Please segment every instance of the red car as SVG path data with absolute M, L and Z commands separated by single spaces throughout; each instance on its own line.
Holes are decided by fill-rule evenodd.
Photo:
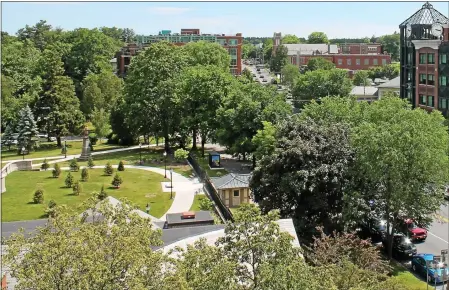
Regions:
M 414 221 L 410 219 L 406 219 L 404 222 L 409 236 L 412 241 L 425 241 L 427 237 L 427 230 L 426 230 L 422 228 L 418 227 Z

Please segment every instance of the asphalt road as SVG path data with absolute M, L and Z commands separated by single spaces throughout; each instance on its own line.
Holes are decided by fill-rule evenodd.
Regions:
M 255 65 L 248 65 L 242 64 L 242 70 L 246 68 L 252 72 L 250 73 L 256 74 L 256 77 L 259 82 L 259 83 L 266 84 L 271 84 L 271 80 L 272 78 L 269 73 L 265 68 L 261 68 L 260 70 L 261 74 L 259 74 L 258 75 L 257 70 Z M 263 79 L 259 77 L 262 75 L 267 81 L 268 82 L 262 82 Z
M 428 229 L 428 236 L 425 242 L 416 244 L 419 253 L 427 253 L 436 254 L 440 255 L 442 249 L 449 249 L 449 223 L 448 225 L 449 217 L 448 208 L 447 204 L 442 206 L 438 212 L 436 217 L 431 225 Z

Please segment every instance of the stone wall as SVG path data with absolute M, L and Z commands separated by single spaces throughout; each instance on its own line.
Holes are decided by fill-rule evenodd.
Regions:
M 17 171 L 25 171 L 32 170 L 32 161 L 24 160 L 22 161 L 18 161 L 9 163 L 3 167 L 0 176 L 1 189 L 1 193 L 5 192 L 6 190 L 6 184 L 5 179 L 6 181 L 6 176 L 12 172 Z

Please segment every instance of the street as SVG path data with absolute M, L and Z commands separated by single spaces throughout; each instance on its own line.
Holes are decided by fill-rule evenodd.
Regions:
M 447 204 L 446 204 L 441 206 L 441 207 L 437 214 L 437 217 L 430 226 L 428 230 L 428 236 L 425 242 L 416 244 L 418 253 L 428 253 L 440 255 L 442 249 L 448 249 L 449 233 L 449 225 L 448 223 L 449 219 L 448 212 L 448 208 Z
M 255 74 L 258 81 L 263 84 L 271 84 L 271 80 L 272 78 L 267 70 L 268 69 L 262 68 L 260 70 L 261 74 L 258 74 L 257 69 L 255 65 L 246 65 L 242 63 L 242 69 L 243 71 L 246 67 L 252 74 Z M 262 80 L 266 78 L 267 82 L 263 82 Z M 260 76 L 263 76 L 263 78 L 260 78 Z

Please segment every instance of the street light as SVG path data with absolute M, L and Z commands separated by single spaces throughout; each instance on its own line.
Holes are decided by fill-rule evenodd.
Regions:
M 66 138 L 65 138 L 64 142 L 64 146 L 65 158 L 67 158 L 67 151 Z
M 173 186 L 173 180 L 172 178 L 173 170 L 171 167 L 170 172 L 170 178 L 171 184 L 170 188 L 171 190 L 170 199 L 173 199 L 173 188 L 172 190 Z
M 23 159 L 24 161 L 25 151 L 25 147 L 23 147 L 21 148 Z
M 142 145 L 143 144 L 139 143 L 140 149 L 139 148 L 140 160 L 140 165 L 142 165 L 142 155 L 141 151 Z
M 164 153 L 163 153 L 165 165 L 164 178 L 167 178 L 166 172 L 167 170 L 166 163 L 166 159 L 167 153 L 165 150 Z

